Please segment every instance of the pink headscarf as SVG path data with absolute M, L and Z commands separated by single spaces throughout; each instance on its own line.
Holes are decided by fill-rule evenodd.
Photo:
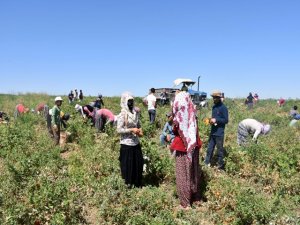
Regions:
M 191 154 L 197 143 L 197 133 L 196 110 L 194 105 L 191 99 L 189 94 L 186 92 L 181 92 L 176 95 L 173 106 L 173 110 L 174 118 L 173 120 L 174 124 L 178 126 L 178 128 L 179 134 L 183 141 L 183 142 L 187 149 L 187 153 L 189 158 L 191 157 Z

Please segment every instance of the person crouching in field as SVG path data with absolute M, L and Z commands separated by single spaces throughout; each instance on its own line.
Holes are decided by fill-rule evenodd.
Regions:
M 269 124 L 265 124 L 258 121 L 254 119 L 249 119 L 249 118 L 241 121 L 238 126 L 237 141 L 238 145 L 242 146 L 246 145 L 247 141 L 247 137 L 251 134 L 253 134 L 252 140 L 257 143 L 257 139 L 260 134 L 261 134 L 265 135 L 269 133 L 271 129 L 271 127 Z
M 175 137 L 171 144 L 170 149 L 175 152 L 175 162 L 176 166 L 175 170 L 176 178 L 176 187 L 180 202 L 179 208 L 184 209 L 189 209 L 193 202 L 200 201 L 200 176 L 199 153 L 202 143 L 199 136 L 196 115 L 196 110 L 189 95 L 185 90 L 176 95 L 172 109 L 173 115 L 173 130 Z
M 15 108 L 14 117 L 16 118 L 23 114 L 27 113 L 29 112 L 29 108 L 24 106 L 23 104 L 17 104 Z
M 60 108 L 62 104 L 63 100 L 61 97 L 56 97 L 55 100 L 55 104 L 53 108 L 52 107 L 51 124 L 53 134 L 53 138 L 54 138 L 56 146 L 57 145 L 59 145 L 60 139 L 60 133 L 61 119 L 60 114 L 61 116 L 61 110 Z
M 110 110 L 104 108 L 96 111 L 95 116 L 95 125 L 98 133 L 99 132 L 103 132 L 105 128 L 106 125 L 113 125 L 117 118 Z
M 161 135 L 160 136 L 160 141 L 161 145 L 167 145 L 171 144 L 175 136 L 173 132 L 173 119 L 172 112 L 170 112 L 166 114 L 168 120 L 165 124 Z
M 117 127 L 117 131 L 121 136 L 120 145 L 121 143 L 120 152 L 120 156 L 119 156 L 121 171 L 122 178 L 124 179 L 126 184 L 130 187 L 142 187 L 142 178 L 143 166 L 144 162 L 139 137 L 143 136 L 143 132 L 140 124 L 139 115 L 134 109 L 134 97 L 128 92 L 124 92 L 121 97 L 121 112 L 118 116 Z

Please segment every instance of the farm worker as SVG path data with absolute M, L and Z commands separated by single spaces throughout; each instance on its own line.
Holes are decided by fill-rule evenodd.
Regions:
M 259 97 L 257 93 L 255 93 L 253 97 L 254 97 L 254 104 L 255 104 L 259 101 Z
M 53 135 L 54 140 L 56 145 L 59 145 L 60 137 L 60 133 L 61 119 L 60 115 L 61 111 L 61 108 L 60 110 L 63 100 L 60 96 L 55 98 L 55 104 L 53 108 L 52 107 L 51 124 Z
M 160 99 L 161 105 L 163 105 L 167 104 L 167 99 L 168 95 L 165 88 L 164 90 L 163 88 L 163 90 L 160 95 Z
M 259 135 L 261 134 L 265 135 L 269 133 L 271 129 L 271 127 L 269 124 L 265 124 L 258 121 L 257 120 L 248 118 L 241 121 L 238 126 L 237 141 L 238 145 L 242 146 L 246 144 L 247 142 L 247 137 L 251 134 L 253 135 L 252 140 L 256 142 Z
M 209 121 L 211 125 L 211 129 L 208 146 L 207 152 L 205 160 L 205 165 L 210 166 L 214 151 L 215 146 L 217 147 L 218 165 L 218 169 L 223 170 L 224 170 L 225 166 L 224 159 L 224 146 L 223 148 L 224 140 L 224 136 L 225 126 L 228 122 L 228 110 L 226 106 L 222 103 L 221 99 L 222 95 L 221 92 L 216 90 L 210 95 L 213 97 L 214 105 L 212 109 L 212 115 Z
M 130 187 L 134 186 L 137 187 L 142 187 L 142 179 L 143 165 L 144 163 L 139 137 L 143 136 L 143 132 L 141 126 L 139 118 L 139 114 L 134 110 L 134 99 L 131 93 L 127 92 L 124 92 L 121 97 L 121 112 L 118 116 L 117 127 L 117 132 L 121 135 L 120 140 L 121 147 L 120 148 L 120 156 L 119 156 L 121 171 L 122 178 L 124 179 L 126 184 Z
M 103 108 L 101 107 L 104 106 L 103 98 L 102 94 L 99 94 L 98 97 L 95 102 L 94 107 L 98 109 L 99 109 Z
M 254 97 L 253 97 L 251 92 L 250 92 L 246 99 L 245 103 L 247 104 L 248 108 L 248 109 L 252 109 L 253 107 L 253 103 Z
M 46 104 L 43 102 L 40 103 L 36 106 L 35 111 L 37 114 L 42 114 L 43 116 L 45 112 L 45 108 Z
M 224 102 L 225 100 L 225 95 L 222 91 L 221 95 L 222 97 L 221 96 L 221 101 Z
M 83 94 L 82 90 L 80 90 L 79 95 L 79 100 L 80 102 L 83 101 Z
M 95 115 L 96 109 L 90 105 L 86 105 L 82 106 L 78 104 L 75 105 L 75 110 L 81 114 L 83 118 L 88 118 L 92 120 L 93 122 Z
M 74 96 L 72 89 L 68 95 L 69 103 L 70 104 L 73 102 Z
M 290 111 L 290 115 L 293 119 L 298 120 L 300 120 L 300 115 L 298 111 L 297 112 L 298 107 L 296 105 L 294 106 L 293 107 Z
M 281 98 L 277 101 L 278 106 L 281 107 L 285 104 L 285 99 Z
M 200 177 L 199 154 L 199 150 L 201 147 L 202 143 L 199 137 L 196 115 L 196 110 L 189 94 L 185 90 L 176 95 L 172 109 L 173 117 L 173 130 L 175 137 L 170 147 L 171 151 L 174 151 L 176 169 L 175 167 L 176 183 L 176 187 L 180 202 L 180 209 L 189 209 L 193 202 L 200 201 Z
M 22 104 L 17 104 L 15 108 L 15 112 L 14 114 L 15 118 L 16 118 L 22 114 L 27 113 L 29 112 L 29 108 L 26 107 Z
M 147 97 L 148 112 L 151 125 L 153 123 L 154 123 L 156 115 L 156 97 L 154 96 L 155 90 L 156 89 L 152 88 L 151 87 L 149 95 Z
M 103 132 L 106 125 L 113 125 L 117 118 L 110 110 L 104 108 L 96 111 L 95 116 L 95 125 L 98 132 Z
M 78 100 L 78 92 L 76 88 L 74 92 L 75 93 L 74 98 L 76 100 Z
M 173 119 L 172 112 L 170 112 L 166 114 L 168 120 L 165 124 L 161 135 L 160 136 L 160 141 L 161 145 L 163 145 L 170 144 L 173 140 L 175 136 L 174 134 L 172 124 L 173 126 Z

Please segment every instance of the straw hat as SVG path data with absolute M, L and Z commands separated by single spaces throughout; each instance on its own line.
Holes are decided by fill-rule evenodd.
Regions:
M 222 93 L 218 90 L 214 90 L 211 95 L 213 97 L 220 97 L 221 98 L 222 97 Z

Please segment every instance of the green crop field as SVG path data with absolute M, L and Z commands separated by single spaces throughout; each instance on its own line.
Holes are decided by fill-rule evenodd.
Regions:
M 211 108 L 205 108 L 198 111 L 200 136 L 203 142 L 200 161 L 202 172 L 201 188 L 203 199 L 202 205 L 186 211 L 178 210 L 179 201 L 176 195 L 174 160 L 167 149 L 159 145 L 159 136 L 166 119 L 164 114 L 170 110 L 169 106 L 157 107 L 157 122 L 152 126 L 148 121 L 148 113 L 140 98 L 136 98 L 137 105 L 142 109 L 141 118 L 144 135 L 141 139 L 142 147 L 146 163 L 143 175 L 143 188 L 128 189 L 121 178 L 119 164 L 119 136 L 114 128 L 109 128 L 106 133 L 96 134 L 95 128 L 89 126 L 74 110 L 74 105 L 69 104 L 65 95 L 62 110 L 72 114 L 66 131 L 71 133 L 63 147 L 55 147 L 47 132 L 45 119 L 41 116 L 30 112 L 14 120 L 13 114 L 16 104 L 23 102 L 25 106 L 33 108 L 42 101 L 52 107 L 54 97 L 43 94 L 28 94 L 24 95 L 0 95 L 0 110 L 8 113 L 11 121 L 7 124 L 0 124 L 0 224 L 20 224 L 33 225 L 51 224 L 55 225 L 82 224 L 190 224 L 300 224 L 300 122 L 294 127 L 289 127 L 289 109 L 296 104 L 300 105 L 300 100 L 288 100 L 284 107 L 278 107 L 275 100 L 262 100 L 250 111 L 246 109 L 242 99 L 226 99 L 225 103 L 229 110 L 229 123 L 226 128 L 225 140 L 226 156 L 226 172 L 220 172 L 213 167 L 209 168 L 203 166 L 203 161 L 206 151 L 210 127 L 204 124 L 203 119 L 210 116 Z M 237 147 L 236 136 L 238 123 L 244 118 L 252 118 L 272 124 L 272 130 L 267 136 L 260 136 L 257 144 L 251 143 L 245 148 Z M 120 112 L 120 97 L 104 98 L 105 106 L 116 114 Z M 85 105 L 95 98 L 88 97 L 84 101 Z

